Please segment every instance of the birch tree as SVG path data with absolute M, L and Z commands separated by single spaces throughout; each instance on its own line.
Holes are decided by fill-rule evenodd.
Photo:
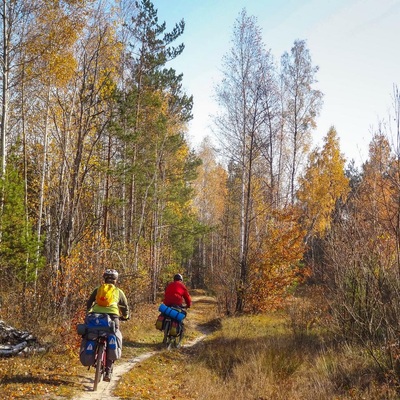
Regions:
M 36 214 L 36 226 L 37 244 L 36 259 L 39 260 L 42 255 L 43 238 L 47 233 L 47 258 L 54 261 L 54 253 L 50 252 L 52 240 L 52 235 L 56 230 L 50 221 L 55 221 L 49 211 L 52 207 L 48 189 L 50 169 L 49 161 L 51 145 L 51 138 L 54 133 L 54 124 L 52 124 L 52 113 L 57 91 L 66 86 L 76 72 L 75 45 L 84 26 L 82 14 L 85 10 L 85 1 L 73 5 L 68 2 L 53 4 L 39 3 L 32 11 L 27 28 L 24 50 L 20 64 L 20 73 L 24 78 L 20 86 L 21 90 L 20 113 L 23 118 L 22 132 L 24 147 L 24 158 L 27 171 L 25 181 L 30 202 L 29 208 L 37 207 Z M 45 202 L 49 205 L 46 211 Z M 33 200 L 33 195 L 38 198 Z
M 244 307 L 245 293 L 248 282 L 248 264 L 250 228 L 252 217 L 252 182 L 255 162 L 260 155 L 259 139 L 260 129 L 265 117 L 263 100 L 262 75 L 262 68 L 266 53 L 262 41 L 260 28 L 257 26 L 255 17 L 249 16 L 244 9 L 235 22 L 232 40 L 232 47 L 223 60 L 223 78 L 221 83 L 216 89 L 217 100 L 223 111 L 215 120 L 222 148 L 227 158 L 233 163 L 235 172 L 240 183 L 240 206 L 239 210 L 240 228 L 237 253 L 234 257 L 238 269 L 237 282 L 237 298 L 236 311 L 242 311 Z
M 199 221 L 205 228 L 198 242 L 194 260 L 194 282 L 201 287 L 205 285 L 213 287 L 227 281 L 225 266 L 220 261 L 219 253 L 227 247 L 221 245 L 222 241 L 221 239 L 223 230 L 222 221 L 224 213 L 227 191 L 227 173 L 220 163 L 217 162 L 217 155 L 215 149 L 213 149 L 209 138 L 205 138 L 201 144 L 198 153 L 198 157 L 202 160 L 202 164 L 198 167 L 198 176 L 194 183 L 195 194 L 194 205 Z
M 1 62 L 1 121 L 0 128 L 1 144 L 0 148 L 1 168 L 0 172 L 3 179 L 5 175 L 7 151 L 6 140 L 9 116 L 10 89 L 12 77 L 12 67 L 15 66 L 16 51 L 21 40 L 20 34 L 21 30 L 21 26 L 19 22 L 24 9 L 24 1 L 3 0 L 0 13 L 1 21 L 1 30 L 0 34 L 1 38 L 0 56 Z
M 313 66 L 311 56 L 304 40 L 296 40 L 289 55 L 286 51 L 281 58 L 284 110 L 284 117 L 285 131 L 287 139 L 287 152 L 289 168 L 289 198 L 292 205 L 295 199 L 296 185 L 296 180 L 305 163 L 311 142 L 311 134 L 312 130 L 316 125 L 315 121 L 320 111 L 322 104 L 322 93 L 315 88 L 318 67 Z

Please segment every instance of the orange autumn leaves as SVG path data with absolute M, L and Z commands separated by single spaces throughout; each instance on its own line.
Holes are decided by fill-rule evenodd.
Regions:
M 297 210 L 293 208 L 284 212 L 277 212 L 268 223 L 267 234 L 263 240 L 258 259 L 252 260 L 250 268 L 250 285 L 247 296 L 248 307 L 254 311 L 264 311 L 279 308 L 282 304 L 282 302 L 289 289 L 298 283 L 302 282 L 309 274 L 309 270 L 302 265 L 301 262 L 305 249 L 304 236 L 304 232 L 298 222 L 298 214 Z
M 336 129 L 331 128 L 324 140 L 323 150 L 315 149 L 310 155 L 308 165 L 300 182 L 300 186 L 297 192 L 297 203 L 293 206 L 277 210 L 269 211 L 263 237 L 257 251 L 253 249 L 254 256 L 251 260 L 248 295 L 248 308 L 259 311 L 278 308 L 290 290 L 310 275 L 311 271 L 305 261 L 304 256 L 311 242 L 309 239 L 313 237 L 323 237 L 330 228 L 333 216 L 338 202 L 345 202 L 350 189 L 349 180 L 345 175 L 344 168 L 345 161 L 340 152 Z

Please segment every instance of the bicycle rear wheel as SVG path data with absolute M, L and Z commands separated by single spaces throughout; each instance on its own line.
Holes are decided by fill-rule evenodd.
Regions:
M 168 349 L 170 345 L 170 341 L 171 339 L 169 334 L 171 323 L 171 321 L 170 320 L 166 320 L 164 326 L 164 333 L 163 344 L 165 344 Z
M 182 326 L 181 326 L 179 335 L 175 338 L 175 347 L 178 348 L 181 346 L 181 342 L 183 338 L 184 334 L 184 328 L 182 323 Z
M 93 391 L 97 390 L 98 383 L 100 382 L 103 371 L 102 365 L 103 361 L 104 345 L 104 343 L 99 343 L 97 349 L 97 353 L 95 371 L 95 375 L 93 387 Z

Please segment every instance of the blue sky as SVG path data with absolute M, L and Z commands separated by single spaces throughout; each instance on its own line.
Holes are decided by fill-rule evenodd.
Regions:
M 271 51 L 277 62 L 285 51 L 289 52 L 296 38 L 306 40 L 314 65 L 318 65 L 320 69 L 317 75 L 318 87 L 324 94 L 324 105 L 320 116 L 317 121 L 317 129 L 313 132 L 314 146 L 320 145 L 330 126 L 334 125 L 340 138 L 341 149 L 347 160 L 354 159 L 359 166 L 366 159 L 373 131 L 377 129 L 379 121 L 388 119 L 392 104 L 393 84 L 400 84 L 400 45 L 399 41 L 400 11 L 400 0 L 195 0 L 153 0 L 160 22 L 166 21 L 168 31 L 183 18 L 186 24 L 185 33 L 180 37 L 186 46 L 183 54 L 173 61 L 170 65 L 185 76 L 183 80 L 186 92 L 194 96 L 194 119 L 190 124 L 188 136 L 193 147 L 197 146 L 205 136 L 212 136 L 212 121 L 210 116 L 216 112 L 217 107 L 213 99 L 214 89 L 221 77 L 222 56 L 230 49 L 234 22 L 244 7 L 249 15 L 255 15 L 262 31 L 264 43 Z

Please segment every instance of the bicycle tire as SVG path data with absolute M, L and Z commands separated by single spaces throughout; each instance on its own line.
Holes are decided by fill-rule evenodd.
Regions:
M 168 349 L 171 341 L 169 333 L 171 322 L 172 321 L 169 320 L 165 321 L 164 332 L 163 344 L 165 344 Z
M 181 329 L 181 330 L 179 334 L 175 339 L 175 347 L 178 348 L 181 346 L 181 343 L 184 336 L 184 329 L 182 324 Z
M 97 387 L 99 382 L 100 382 L 102 374 L 103 352 L 104 354 L 104 343 L 99 343 L 97 349 L 97 355 L 95 371 L 95 376 L 93 386 L 93 391 L 97 391 Z

